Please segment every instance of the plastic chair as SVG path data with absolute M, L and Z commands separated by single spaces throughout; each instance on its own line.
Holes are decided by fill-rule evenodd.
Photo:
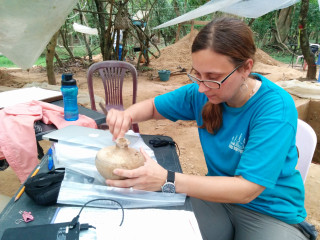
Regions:
M 113 108 L 120 110 L 124 110 L 122 93 L 123 85 L 124 78 L 127 71 L 131 72 L 133 83 L 133 95 L 132 104 L 136 103 L 137 89 L 137 72 L 135 68 L 132 64 L 126 62 L 120 61 L 102 61 L 104 62 L 95 63 L 89 67 L 88 71 L 87 76 L 88 87 L 91 105 L 91 109 L 97 111 L 97 108 L 95 103 L 95 99 L 93 85 L 93 73 L 98 72 L 101 78 L 105 92 L 105 109 L 108 111 Z M 135 132 L 139 132 L 138 124 L 133 124 L 131 129 Z M 108 128 L 106 124 L 103 124 L 97 127 L 105 129 Z
M 303 182 L 305 182 L 310 165 L 313 157 L 317 142 L 317 137 L 315 132 L 311 126 L 305 122 L 299 119 L 298 120 L 297 130 L 296 137 L 296 145 L 298 149 L 299 157 L 298 163 L 296 168 L 299 170 L 303 180 Z
M 298 64 L 300 59 L 302 59 L 304 62 L 304 56 L 302 55 L 298 55 L 300 56 L 297 56 L 296 62 L 296 66 Z

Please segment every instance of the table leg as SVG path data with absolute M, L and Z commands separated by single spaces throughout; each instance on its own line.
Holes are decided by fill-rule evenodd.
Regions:
M 37 149 L 38 155 L 38 159 L 42 159 L 44 155 L 43 149 L 40 145 L 38 141 L 36 141 L 37 143 Z

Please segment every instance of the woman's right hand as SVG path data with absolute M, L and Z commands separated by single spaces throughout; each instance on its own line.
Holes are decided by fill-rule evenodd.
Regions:
M 125 133 L 129 130 L 132 124 L 132 118 L 129 113 L 128 113 L 125 111 L 120 111 L 115 109 L 111 109 L 108 113 L 107 117 L 106 122 L 112 135 L 113 135 L 113 140 L 115 140 L 120 137 L 124 137 Z

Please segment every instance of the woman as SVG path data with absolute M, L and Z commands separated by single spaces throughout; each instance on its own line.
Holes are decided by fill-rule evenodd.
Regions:
M 152 191 L 162 190 L 170 181 L 176 184 L 168 190 L 186 194 L 192 198 L 192 204 L 204 239 L 306 239 L 297 225 L 305 219 L 306 213 L 304 206 L 304 186 L 299 172 L 295 168 L 298 159 L 295 143 L 297 123 L 297 113 L 294 102 L 288 93 L 264 77 L 258 74 L 251 74 L 256 50 L 253 39 L 253 35 L 249 27 L 240 20 L 223 18 L 211 22 L 200 31 L 192 44 L 192 70 L 188 76 L 193 82 L 174 91 L 134 105 L 123 112 L 113 110 L 108 113 L 107 122 L 114 137 L 123 136 L 130 126 L 131 122 L 139 122 L 151 119 L 196 120 L 199 127 L 199 135 L 208 170 L 207 176 L 196 176 L 178 173 L 173 174 L 165 170 L 143 152 L 146 162 L 144 166 L 134 170 L 115 169 L 114 173 L 127 178 L 126 180 L 106 180 L 108 185 L 119 187 L 130 187 Z

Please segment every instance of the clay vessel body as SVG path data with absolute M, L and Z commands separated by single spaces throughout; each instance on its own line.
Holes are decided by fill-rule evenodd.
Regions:
M 130 143 L 126 138 L 118 138 L 116 141 L 116 145 L 103 148 L 99 150 L 96 156 L 95 164 L 98 171 L 105 179 L 125 179 L 114 174 L 113 175 L 113 170 L 117 168 L 124 169 L 134 169 L 144 165 L 145 160 L 141 153 L 135 149 L 128 147 Z

